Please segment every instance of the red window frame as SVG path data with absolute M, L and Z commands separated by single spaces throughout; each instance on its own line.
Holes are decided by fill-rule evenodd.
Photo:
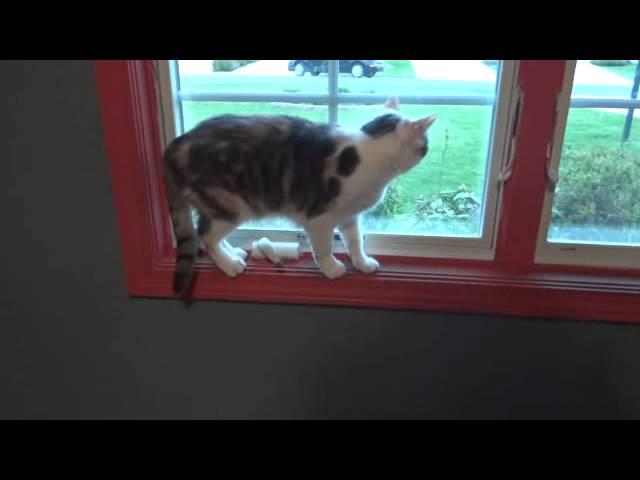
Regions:
M 513 173 L 504 187 L 495 256 L 492 261 L 398 257 L 380 257 L 383 270 L 371 276 L 352 271 L 338 280 L 327 280 L 318 272 L 309 254 L 294 264 L 276 267 L 263 260 L 249 259 L 247 272 L 235 279 L 228 279 L 203 256 L 197 261 L 193 298 L 205 299 L 448 311 L 640 323 L 640 271 L 632 270 L 534 264 L 538 225 L 543 204 L 546 178 L 545 166 L 547 145 L 552 135 L 552 122 L 556 96 L 562 85 L 565 61 L 520 61 L 518 82 L 524 96 Z M 152 61 L 96 61 L 96 75 L 98 92 L 129 296 L 172 297 L 171 282 L 175 259 L 162 178 L 160 129 Z

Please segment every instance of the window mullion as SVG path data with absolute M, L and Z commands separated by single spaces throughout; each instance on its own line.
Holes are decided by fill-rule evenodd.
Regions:
M 176 125 L 175 125 L 177 136 L 184 134 L 184 119 L 183 114 L 182 101 L 179 96 L 181 88 L 180 82 L 179 65 L 177 60 L 169 60 L 169 69 L 171 80 L 174 86 L 172 94 L 172 100 L 173 104 L 175 121 Z
M 332 125 L 337 124 L 338 110 L 338 75 L 339 71 L 338 64 L 338 60 L 330 60 L 328 64 L 329 97 L 329 120 Z

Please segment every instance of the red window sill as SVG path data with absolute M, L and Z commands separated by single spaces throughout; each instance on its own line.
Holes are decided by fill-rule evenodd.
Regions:
M 516 273 L 498 269 L 493 262 L 456 262 L 431 260 L 418 264 L 415 258 L 377 257 L 381 262 L 383 270 L 371 275 L 363 274 L 352 269 L 347 259 L 339 255 L 348 267 L 347 275 L 335 280 L 327 280 L 319 271 L 308 253 L 298 261 L 276 266 L 263 259 L 248 259 L 246 272 L 231 280 L 216 269 L 206 257 L 199 258 L 196 265 L 197 272 L 192 295 L 194 299 L 325 305 L 480 313 L 592 320 L 610 320 L 640 324 L 640 279 L 636 276 L 614 271 L 598 274 L 581 272 L 579 268 L 571 272 L 546 269 L 527 273 Z M 129 284 L 129 293 L 135 296 L 172 297 L 171 284 L 175 257 L 167 256 L 155 262 L 152 269 Z
M 198 299 L 269 302 L 465 312 L 640 323 L 640 272 L 570 267 L 537 266 L 532 263 L 537 235 L 538 218 L 530 212 L 541 211 L 544 193 L 546 144 L 551 135 L 555 93 L 562 81 L 563 61 L 522 61 L 519 83 L 526 93 L 521 122 L 522 137 L 518 142 L 516 167 L 503 193 L 502 218 L 497 241 L 495 262 L 379 257 L 383 270 L 370 276 L 351 270 L 341 279 L 329 280 L 323 277 L 308 255 L 297 262 L 278 267 L 263 260 L 249 260 L 247 272 L 234 279 L 229 279 L 213 267 L 207 258 L 199 258 L 192 297 Z M 174 259 L 161 171 L 161 147 L 153 71 L 149 61 L 100 61 L 96 63 L 98 88 L 128 291 L 131 296 L 173 297 L 171 290 Z

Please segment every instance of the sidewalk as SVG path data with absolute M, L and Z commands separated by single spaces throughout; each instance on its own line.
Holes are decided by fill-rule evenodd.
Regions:
M 412 60 L 412 64 L 418 78 L 428 80 L 460 80 L 475 81 L 496 82 L 496 71 L 479 60 L 457 60 L 453 61 L 433 60 Z M 587 60 L 580 60 L 577 64 L 574 83 L 582 85 L 632 86 L 632 82 L 601 67 L 595 66 Z

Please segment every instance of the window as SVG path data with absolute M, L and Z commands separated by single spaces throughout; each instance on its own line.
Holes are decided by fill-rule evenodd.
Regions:
M 514 120 L 516 61 L 342 60 L 338 61 L 298 60 L 181 60 L 156 62 L 159 85 L 162 92 L 165 136 L 167 140 L 190 129 L 203 119 L 223 113 L 253 114 L 289 114 L 357 129 L 380 113 L 385 100 L 393 94 L 399 97 L 403 113 L 415 119 L 435 113 L 440 117 L 430 132 L 430 151 L 426 159 L 414 170 L 396 179 L 390 186 L 383 202 L 363 217 L 366 247 L 371 254 L 490 259 L 493 255 L 500 186 L 498 175 L 505 162 L 509 128 Z M 309 249 L 302 232 L 284 219 L 246 223 L 229 240 L 244 247 L 264 235 L 283 241 L 303 240 L 303 247 Z
M 481 227 L 457 233 L 444 222 L 442 231 L 431 226 L 401 230 L 391 215 L 386 225 L 369 224 L 368 249 L 379 250 L 382 269 L 372 276 L 352 271 L 337 280 L 327 280 L 318 272 L 309 254 L 277 267 L 264 260 L 249 259 L 247 272 L 232 280 L 226 277 L 205 257 L 197 260 L 193 298 L 204 299 L 317 304 L 502 314 L 640 323 L 640 268 L 636 263 L 638 248 L 633 217 L 617 219 L 617 224 L 583 221 L 584 216 L 567 219 L 563 192 L 572 191 L 581 179 L 578 159 L 610 165 L 608 157 L 588 154 L 612 145 L 637 159 L 635 127 L 624 129 L 628 113 L 639 104 L 629 99 L 629 85 L 612 95 L 611 86 L 581 87 L 575 61 L 482 62 L 482 71 L 495 69 L 494 81 L 455 83 L 469 73 L 469 67 L 455 70 L 453 62 L 431 80 L 404 77 L 402 65 L 381 61 L 384 68 L 373 73 L 356 64 L 321 63 L 318 72 L 295 66 L 282 83 L 272 83 L 263 72 L 254 78 L 230 81 L 211 92 L 209 70 L 198 80 L 180 76 L 180 68 L 196 68 L 196 64 L 138 61 L 96 61 L 96 77 L 128 291 L 133 296 L 170 297 L 175 255 L 162 177 L 161 150 L 171 136 L 197 121 L 213 105 L 290 109 L 306 105 L 305 114 L 318 115 L 331 121 L 358 123 L 357 114 L 386 97 L 397 85 L 414 84 L 421 93 L 403 98 L 405 108 L 446 109 L 452 142 L 455 122 L 468 120 L 472 126 L 463 137 L 476 160 L 469 162 L 482 189 Z M 295 235 L 287 226 L 252 226 L 240 232 L 253 239 L 256 233 Z M 629 185 L 619 181 L 616 193 L 614 206 L 623 205 Z M 616 75 L 630 79 L 638 67 L 624 64 Z M 442 184 L 454 189 L 459 179 L 442 177 Z M 637 204 L 612 211 L 614 215 L 629 214 Z M 589 174 L 610 175 L 609 170 L 590 167 Z M 553 182 L 557 167 L 561 176 L 554 196 Z M 626 131 L 630 134 L 624 144 L 614 139 Z M 579 145 L 588 152 L 578 157 L 574 149 Z M 614 67 L 597 65 L 599 74 Z M 552 206 L 564 215 L 551 216 Z M 158 88 L 176 82 L 177 88 Z M 625 110 L 615 116 L 609 109 Z M 173 82 L 158 81 L 163 75 Z
M 568 63 L 561 92 L 558 101 L 556 130 L 550 151 L 554 153 L 549 160 L 549 179 L 541 225 L 537 259 L 541 262 L 640 268 L 640 138 L 637 134 L 640 110 L 635 110 L 640 104 L 637 99 L 638 83 L 633 84 L 640 67 L 624 61 L 617 65 L 617 61 L 601 63 L 582 60 Z

